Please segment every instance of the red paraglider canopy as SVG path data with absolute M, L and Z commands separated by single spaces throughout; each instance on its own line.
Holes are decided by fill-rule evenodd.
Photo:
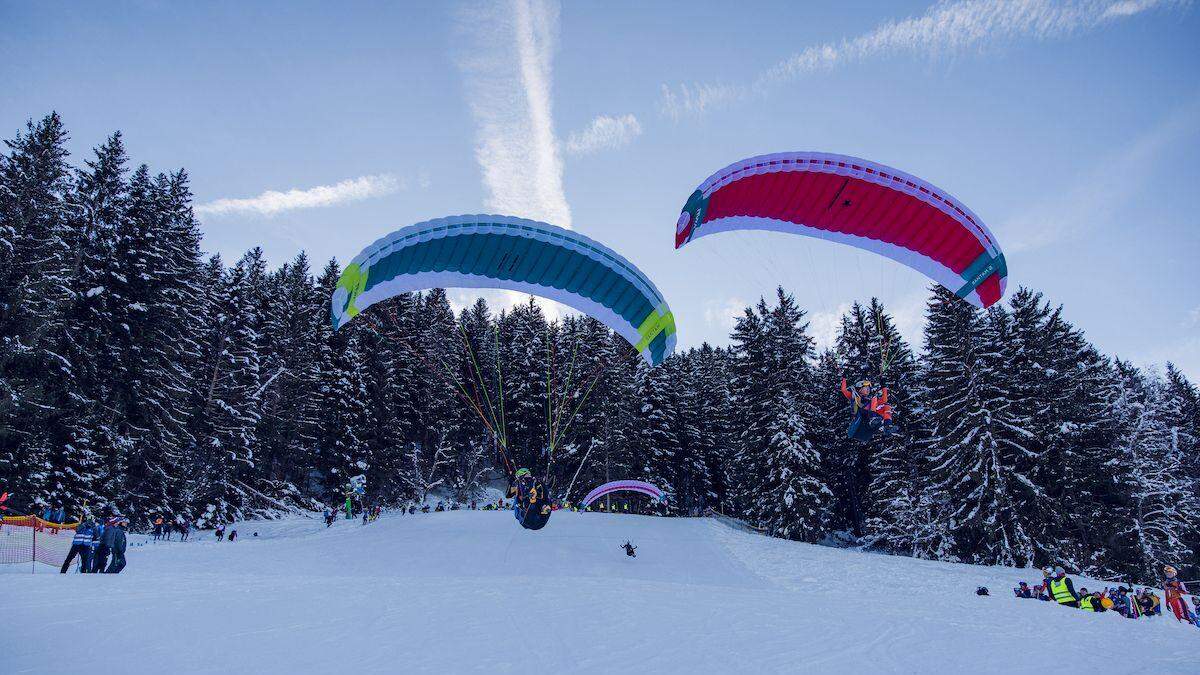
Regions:
M 739 229 L 762 229 L 796 233 L 844 243 L 877 252 L 925 274 L 979 307 L 988 307 L 1003 296 L 1007 273 L 1004 257 L 991 233 L 976 215 L 944 191 L 916 177 L 870 161 L 852 157 L 822 153 L 784 153 L 749 158 L 713 174 L 693 194 L 681 213 L 676 232 L 676 248 L 706 234 Z

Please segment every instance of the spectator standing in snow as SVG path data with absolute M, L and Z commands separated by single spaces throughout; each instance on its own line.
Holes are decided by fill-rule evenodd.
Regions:
M 93 563 L 93 571 L 98 573 L 105 572 L 108 564 L 115 540 L 118 521 L 119 517 L 114 516 L 107 519 L 98 543 Z
M 218 541 L 224 541 L 225 524 L 217 524 L 215 531 L 215 535 Z
M 180 540 L 185 542 L 188 538 L 190 533 L 191 525 L 189 521 L 186 520 L 179 525 L 180 531 Z
M 231 543 L 235 541 L 237 537 L 237 530 L 235 530 L 237 529 L 231 530 L 228 540 Z
M 115 526 L 106 530 L 106 535 L 110 530 L 112 533 L 112 545 L 111 550 L 112 560 L 105 572 L 112 574 L 120 573 L 126 566 L 125 556 L 127 541 L 124 528 L 128 525 L 128 520 L 121 518 Z
M 155 518 L 153 522 L 153 531 L 152 533 L 154 541 L 158 541 L 162 536 L 163 532 L 163 517 L 160 515 Z
M 1166 603 L 1178 621 L 1189 621 L 1189 611 L 1185 604 L 1184 595 L 1189 592 L 1183 582 L 1177 578 L 1177 569 L 1167 564 L 1164 569 L 1165 577 L 1163 586 Z
M 93 524 L 90 519 L 81 523 L 76 529 L 68 555 L 61 568 L 60 572 L 64 574 L 68 571 L 73 560 L 78 555 L 80 559 L 80 571 L 86 573 L 91 571 L 92 555 Z
M 1079 607 L 1080 595 L 1076 593 L 1071 579 L 1066 576 L 1065 570 L 1061 567 L 1054 568 L 1054 578 L 1049 580 L 1049 590 L 1051 598 L 1058 604 L 1073 607 Z
M 96 565 L 102 538 L 105 527 L 105 521 L 97 518 L 92 530 L 92 540 L 90 544 L 91 552 L 91 565 L 88 572 L 96 572 Z

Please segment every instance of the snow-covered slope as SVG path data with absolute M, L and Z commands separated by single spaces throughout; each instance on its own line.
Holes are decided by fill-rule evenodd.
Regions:
M 940 563 L 809 546 L 737 531 L 713 520 L 558 513 L 542 532 L 521 531 L 509 513 L 461 511 L 413 516 L 388 514 L 369 526 L 342 520 L 328 530 L 317 520 L 240 523 L 237 543 L 218 543 L 205 531 L 188 543 L 167 542 L 130 548 L 126 573 L 119 575 L 6 574 L 0 578 L 0 673 L 223 673 L 598 672 L 618 670 L 659 673 L 686 672 L 1200 672 L 1200 631 L 1165 617 L 1132 621 L 1111 613 L 1097 615 L 1010 597 L 1017 580 L 1035 581 L 1031 572 Z M 637 558 L 628 558 L 618 546 L 628 539 L 638 546 Z M 993 589 L 991 598 L 973 594 L 978 584 Z

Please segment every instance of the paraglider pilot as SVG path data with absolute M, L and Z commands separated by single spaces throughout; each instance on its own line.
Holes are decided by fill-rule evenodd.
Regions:
M 545 526 L 549 519 L 552 510 L 550 501 L 543 484 L 535 479 L 530 471 L 526 468 L 521 468 L 516 471 L 513 478 L 513 484 L 509 490 L 509 496 L 514 498 L 513 512 L 515 517 L 525 529 L 538 530 Z
M 877 430 L 882 430 L 886 436 L 893 431 L 892 417 L 892 407 L 887 404 L 888 389 L 883 386 L 879 396 L 871 396 L 871 382 L 865 379 L 855 383 L 853 391 L 847 388 L 847 382 L 844 377 L 841 382 L 841 393 L 853 403 L 853 415 L 846 437 L 864 442 L 869 442 Z

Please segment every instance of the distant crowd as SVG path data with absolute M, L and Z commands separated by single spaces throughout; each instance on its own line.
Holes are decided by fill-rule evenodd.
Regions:
M 394 511 L 399 515 L 466 510 L 495 511 L 505 511 L 512 508 L 513 502 L 499 497 L 495 502 L 488 501 L 480 505 L 479 500 L 471 500 L 466 502 L 439 500 L 433 507 L 427 502 L 407 502 Z M 382 505 L 362 505 L 353 501 L 349 505 L 341 504 L 324 507 L 324 519 L 327 527 L 331 526 L 343 513 L 346 519 L 361 518 L 364 525 L 375 521 L 382 514 Z M 649 513 L 637 502 L 631 507 L 629 502 L 622 501 L 609 504 L 599 502 L 585 507 L 566 501 L 555 500 L 552 504 L 552 510 L 567 510 L 575 512 L 586 512 L 636 514 Z
M 1164 569 L 1163 596 L 1159 596 L 1152 588 L 1137 589 L 1125 586 L 1109 587 L 1099 591 L 1090 591 L 1085 587 L 1075 588 L 1073 581 L 1061 567 L 1043 571 L 1043 583 L 1031 587 L 1023 580 L 1014 590 L 1015 597 L 1042 600 L 1095 613 L 1113 611 L 1127 618 L 1136 619 L 1161 615 L 1166 611 L 1171 612 L 1177 620 L 1200 627 L 1200 597 L 1191 594 L 1190 603 L 1186 600 L 1190 594 L 1184 581 L 1180 580 L 1176 568 L 1167 565 Z

